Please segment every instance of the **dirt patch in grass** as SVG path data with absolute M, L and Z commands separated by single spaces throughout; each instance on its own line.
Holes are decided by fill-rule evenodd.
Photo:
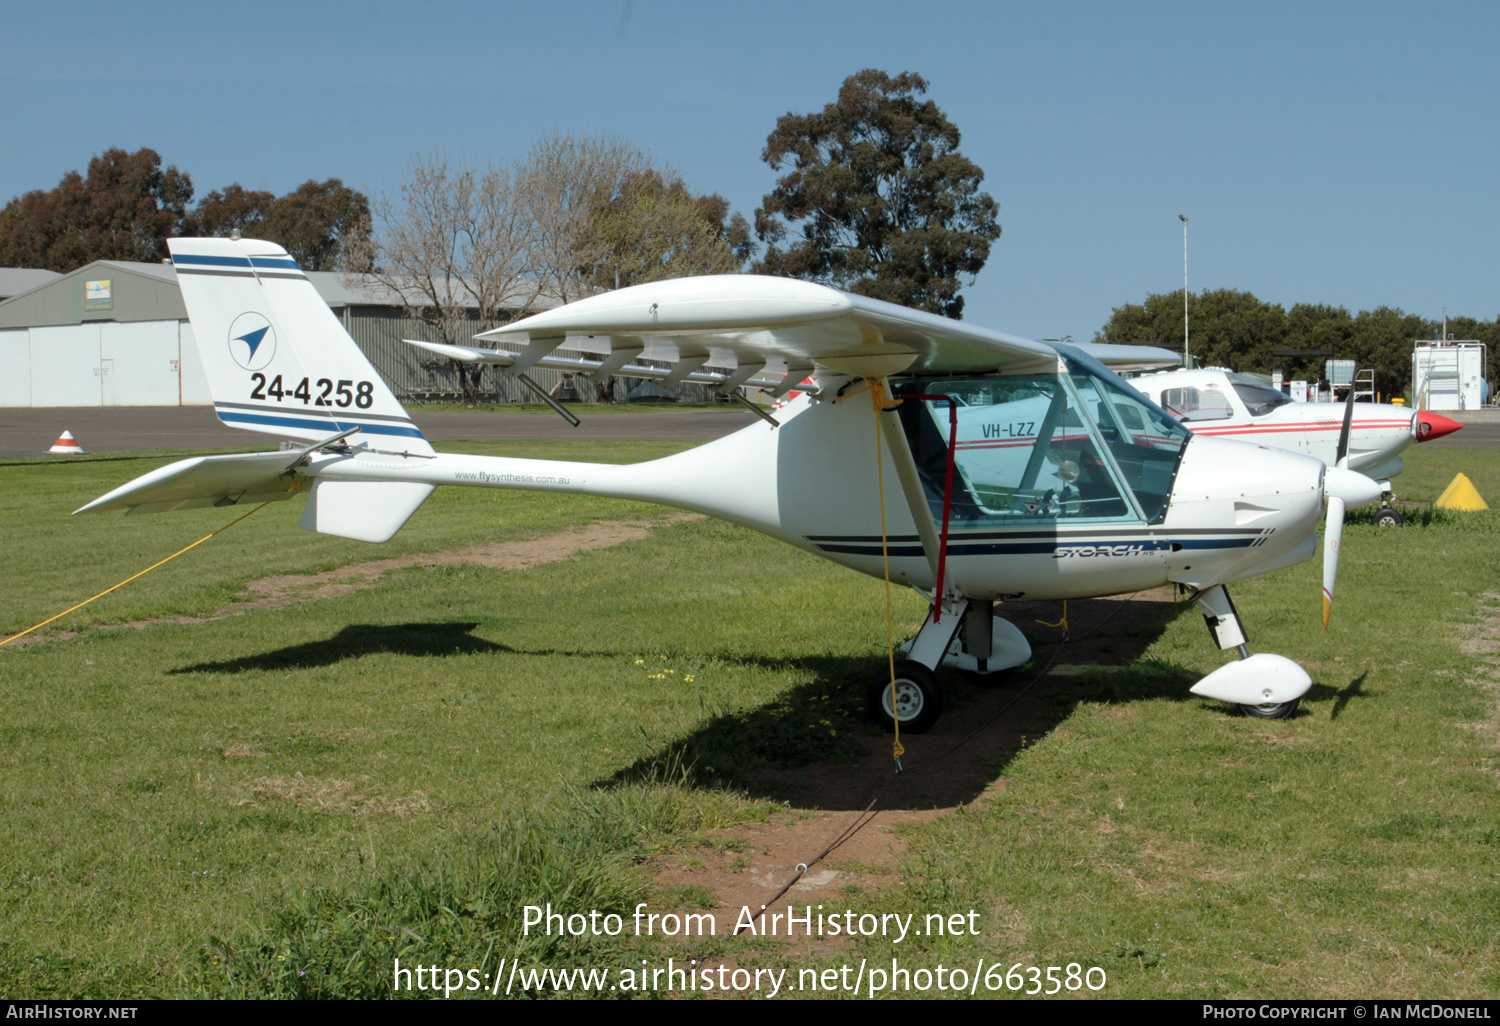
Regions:
M 239 786 L 242 796 L 230 803 L 236 806 L 288 803 L 301 808 L 324 813 L 361 815 L 382 814 L 403 817 L 425 813 L 433 807 L 425 793 L 419 791 L 403 797 L 392 797 L 372 791 L 370 778 L 364 777 L 357 782 L 345 780 L 327 780 L 299 775 L 291 777 L 279 776 L 257 778 Z
M 650 520 L 600 522 L 523 541 L 490 543 L 441 553 L 420 554 L 355 564 L 314 575 L 295 574 L 271 576 L 251 582 L 246 588 L 255 598 L 226 605 L 215 615 L 223 615 L 253 609 L 273 608 L 302 601 L 339 596 L 373 586 L 390 571 L 413 567 L 471 564 L 499 570 L 523 570 L 545 564 L 567 560 L 579 554 L 648 538 L 656 528 L 698 518 L 702 515 L 683 513 Z
M 659 528 L 702 518 L 701 514 L 677 513 L 647 520 L 605 521 L 521 541 L 488 543 L 445 552 L 418 554 L 353 564 L 318 574 L 275 575 L 250 582 L 245 589 L 254 597 L 225 605 L 206 617 L 177 616 L 95 625 L 100 629 L 136 629 L 165 624 L 188 625 L 211 623 L 233 615 L 348 594 L 377 584 L 389 572 L 406 568 L 470 564 L 498 570 L 521 570 L 570 559 L 578 554 L 645 539 Z M 76 630 L 20 638 L 15 645 L 67 639 L 78 634 Z
M 656 879 L 667 893 L 684 887 L 705 888 L 715 893 L 721 933 L 748 907 L 754 913 L 765 903 L 785 913 L 785 906 L 823 905 L 841 911 L 854 899 L 900 882 L 899 864 L 909 849 L 902 830 L 910 825 L 933 820 L 1006 789 L 1003 767 L 1015 753 L 1053 729 L 1069 706 L 1064 693 L 1078 685 L 1078 674 L 1095 666 L 1120 666 L 1132 662 L 1156 637 L 1149 625 L 1175 599 L 1169 587 L 1140 594 L 1069 603 L 1073 639 L 1062 648 L 1050 670 L 1028 690 L 1040 667 L 998 674 L 994 683 L 976 687 L 959 711 L 950 710 L 927 734 L 902 737 L 904 773 L 896 775 L 890 735 L 867 737 L 865 755 L 852 764 L 826 763 L 756 774 L 755 784 L 781 796 L 791 809 L 762 823 L 725 830 L 718 843 L 673 853 L 658 860 Z M 1062 630 L 1036 625 L 1037 619 L 1057 623 L 1059 603 L 1007 602 L 1003 613 L 1031 636 L 1035 654 L 1045 663 L 1057 648 Z M 851 943 L 845 938 L 799 937 L 783 944 L 785 953 L 825 954 Z M 838 844 L 820 861 L 813 861 L 833 842 Z M 868 814 L 863 812 L 879 791 L 879 797 Z M 790 891 L 776 896 L 796 876 Z M 798 878 L 800 864 L 811 864 Z

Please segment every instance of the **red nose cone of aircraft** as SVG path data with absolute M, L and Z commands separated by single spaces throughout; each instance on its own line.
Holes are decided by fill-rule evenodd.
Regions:
M 1458 430 L 1462 428 L 1462 424 L 1438 414 L 1428 411 L 1419 411 L 1415 419 L 1415 435 L 1417 443 L 1433 440 Z

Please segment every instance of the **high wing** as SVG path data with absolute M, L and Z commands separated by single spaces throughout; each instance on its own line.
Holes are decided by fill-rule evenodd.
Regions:
M 1040 370 L 1056 366 L 1056 351 L 1045 343 L 979 327 L 795 279 L 747 275 L 721 275 L 652 282 L 595 296 L 477 335 L 476 340 L 525 344 L 521 352 L 410 341 L 414 345 L 459 360 L 499 365 L 517 374 L 534 367 L 581 372 L 597 378 L 615 374 L 658 379 L 670 385 L 685 381 L 715 385 L 726 391 L 745 384 L 784 393 L 809 375 L 878 376 L 901 373 L 922 376 Z M 1106 362 L 1133 368 L 1176 365 L 1178 358 L 1167 350 L 1120 346 L 1084 347 Z M 638 360 L 670 363 L 671 369 L 641 365 Z

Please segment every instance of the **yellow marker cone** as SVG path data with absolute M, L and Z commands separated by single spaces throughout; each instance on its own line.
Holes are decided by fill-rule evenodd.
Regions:
M 1465 511 L 1481 511 L 1489 508 L 1465 474 L 1459 473 L 1433 504 L 1437 508 Z

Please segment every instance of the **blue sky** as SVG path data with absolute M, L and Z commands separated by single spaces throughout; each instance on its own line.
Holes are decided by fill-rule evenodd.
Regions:
M 922 73 L 999 203 L 1003 234 L 967 297 L 966 320 L 1029 336 L 1091 338 L 1115 306 L 1182 286 L 1182 213 L 1189 217 L 1190 288 L 1238 287 L 1287 306 L 1305 300 L 1362 309 L 1387 304 L 1420 314 L 1500 315 L 1500 200 L 1494 40 L 1500 37 L 1500 6 L 1493 3 L 882 3 L 602 0 L 532 4 L 382 3 L 126 4 L 47 10 L 35 3 L 0 3 L 8 40 L 0 80 L 7 107 L 0 159 L 0 199 L 48 187 L 107 147 L 151 147 L 192 176 L 198 195 L 231 183 L 283 193 L 310 178 L 336 177 L 372 193 L 396 189 L 413 153 L 440 148 L 475 161 L 507 160 L 550 131 L 622 136 L 678 168 L 697 190 L 720 192 L 749 217 L 775 178 L 758 157 L 778 115 L 820 109 L 860 67 Z

